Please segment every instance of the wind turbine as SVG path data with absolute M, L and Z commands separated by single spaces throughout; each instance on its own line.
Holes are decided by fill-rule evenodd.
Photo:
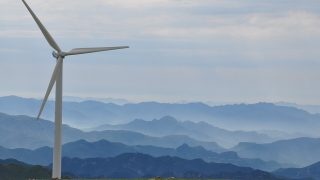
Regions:
M 30 13 L 40 29 L 49 44 L 55 51 L 51 54 L 57 59 L 55 67 L 48 87 L 45 96 L 41 105 L 39 113 L 36 119 L 39 119 L 42 112 L 47 101 L 49 95 L 55 83 L 56 88 L 55 105 L 55 119 L 54 142 L 53 159 L 52 176 L 53 179 L 61 179 L 61 140 L 62 118 L 62 91 L 63 61 L 66 56 L 73 55 L 83 54 L 96 52 L 113 50 L 120 49 L 129 48 L 128 46 L 108 47 L 83 48 L 73 49 L 67 52 L 62 51 L 53 38 L 46 29 L 25 1 L 26 0 L 22 0 L 22 1 Z

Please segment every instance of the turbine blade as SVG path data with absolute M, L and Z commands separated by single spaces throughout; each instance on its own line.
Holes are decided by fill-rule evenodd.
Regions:
M 37 119 L 39 119 L 46 103 L 52 89 L 54 84 L 55 84 L 56 80 L 56 78 L 57 72 L 62 68 L 60 68 L 62 64 L 62 59 L 58 59 L 58 60 L 55 67 L 49 84 L 44 98 L 41 105 L 40 110 L 38 114 Z
M 105 51 L 115 50 L 120 49 L 129 48 L 129 46 L 120 46 L 116 47 L 102 47 L 86 48 L 79 48 L 73 49 L 70 51 L 65 54 L 67 55 L 73 55 L 82 54 L 91 53 Z
M 59 52 L 61 52 L 61 50 L 59 46 L 57 44 L 53 38 L 49 33 L 44 26 L 37 17 L 32 10 L 25 1 L 26 0 L 22 0 L 22 1 L 30 13 L 40 29 L 45 37 L 47 41 L 53 49 L 54 49 Z

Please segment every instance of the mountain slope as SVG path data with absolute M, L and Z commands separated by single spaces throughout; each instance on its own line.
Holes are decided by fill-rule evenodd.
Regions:
M 42 165 L 44 166 L 49 165 L 52 161 L 52 148 L 46 147 L 39 148 L 34 150 L 31 150 L 23 148 L 10 149 L 6 148 L 0 146 L 0 159 L 15 159 L 19 161 L 21 161 L 28 164 L 38 165 Z
M 142 133 L 147 135 L 156 136 L 163 136 L 176 134 L 179 135 L 187 135 L 196 139 L 216 142 L 224 146 L 230 147 L 235 145 L 240 142 L 271 142 L 275 140 L 267 136 L 267 135 L 254 132 L 236 131 L 230 131 L 219 128 L 211 125 L 205 122 L 197 122 L 197 123 L 189 121 L 179 121 L 174 118 L 170 116 L 166 116 L 159 119 L 160 120 L 155 119 L 151 121 L 147 121 L 139 119 L 137 119 L 126 124 L 112 125 L 103 125 L 93 129 L 96 130 L 128 130 Z
M 77 158 L 63 158 L 63 170 L 74 174 L 77 176 L 91 178 L 103 177 L 114 178 L 130 178 L 153 177 L 159 176 L 162 177 L 172 177 L 195 178 L 213 178 L 244 179 L 253 179 L 257 180 L 262 179 L 270 179 L 268 180 L 277 179 L 272 175 L 262 171 L 235 166 L 230 164 L 214 163 L 207 163 L 199 159 L 193 160 L 186 160 L 179 158 L 166 156 L 155 158 L 151 156 L 140 154 L 134 154 L 123 154 L 113 158 L 91 158 L 82 160 Z
M 294 164 L 301 167 L 309 165 L 314 163 L 320 160 L 320 138 L 297 138 L 295 139 L 283 140 L 265 144 L 247 143 L 241 143 L 230 150 L 237 152 L 241 157 L 252 158 L 257 158 L 265 160 L 271 160 L 279 162 L 284 163 Z
M 165 103 L 149 102 L 134 104 L 117 105 L 109 103 L 103 103 L 95 101 L 86 101 L 84 102 L 64 102 L 63 108 L 64 116 L 64 122 L 72 126 L 80 128 L 86 128 L 98 126 L 107 123 L 123 123 L 135 119 L 141 119 L 150 120 L 168 115 L 175 117 L 182 120 L 203 121 L 212 123 L 219 127 L 240 130 L 275 130 L 287 132 L 299 132 L 303 133 L 307 132 L 316 136 L 320 125 L 320 115 L 315 115 L 293 107 L 279 106 L 270 103 L 242 104 L 219 106 L 212 107 L 202 103 L 174 104 Z M 13 96 L 0 97 L 0 112 L 16 115 L 22 115 L 34 116 L 38 111 L 41 101 L 39 100 L 22 98 Z M 49 101 L 44 112 L 44 118 L 52 120 L 54 113 L 54 105 L 52 101 Z
M 214 163 L 207 163 L 199 159 L 193 160 L 186 160 L 179 158 L 171 157 L 167 156 L 155 158 L 151 156 L 134 153 L 129 154 L 123 154 L 113 158 L 91 158 L 87 159 L 71 158 L 62 158 L 62 170 L 69 173 L 62 173 L 70 177 L 79 178 L 131 178 L 154 177 L 160 176 L 165 177 L 198 178 L 222 178 L 244 180 L 244 179 L 267 180 L 280 179 L 269 173 L 249 168 L 235 166 L 230 164 Z M 33 166 L 11 159 L 6 160 L 0 160 L 0 174 L 1 180 L 40 179 L 50 179 L 51 173 L 49 169 L 51 167 Z
M 174 156 L 186 159 L 197 159 L 199 158 L 205 160 L 206 162 L 229 163 L 240 166 L 253 168 L 267 171 L 271 171 L 283 167 L 289 167 L 273 162 L 267 162 L 257 159 L 250 159 L 240 158 L 236 153 L 232 152 L 216 153 L 205 149 L 200 146 L 196 147 L 191 147 L 186 144 L 180 146 L 175 149 L 152 146 L 143 146 L 139 145 L 133 146 L 129 146 L 124 144 L 111 142 L 105 140 L 101 140 L 96 142 L 89 142 L 82 140 L 71 142 L 71 143 L 64 144 L 62 150 L 62 154 L 64 157 L 75 158 L 101 158 L 114 157 L 124 153 L 140 153 L 150 155 L 155 157 L 164 156 Z M 11 158 L 31 164 L 44 165 L 49 165 L 52 161 L 52 149 L 48 147 L 43 147 L 35 150 L 21 149 L 9 149 L 0 147 L 0 159 L 4 159 Z
M 38 166 L 34 166 L 28 165 L 18 161 L 11 159 L 7 159 L 9 160 L 0 160 L 0 174 L 1 180 L 13 180 L 32 179 L 36 178 L 39 179 L 47 179 L 51 178 L 51 171 L 48 169 L 44 167 Z
M 299 179 L 304 179 L 311 178 L 315 180 L 320 180 L 320 162 L 318 162 L 316 163 L 311 165 L 303 168 L 294 168 L 280 169 L 274 172 L 274 174 L 281 176 L 288 177 L 286 178 Z
M 0 113 L 0 146 L 11 148 L 24 148 L 33 149 L 45 146 L 52 146 L 53 142 L 53 131 L 54 125 L 52 122 L 44 120 L 38 120 L 25 116 L 12 116 Z M 225 151 L 220 146 L 213 142 L 199 141 L 184 135 L 175 135 L 160 137 L 147 136 L 140 133 L 127 131 L 117 130 L 94 132 L 86 132 L 64 125 L 63 128 L 63 142 L 65 143 L 83 139 L 90 141 L 96 141 L 104 139 L 114 142 L 121 142 L 130 145 L 151 145 L 163 147 L 177 147 L 185 143 L 194 146 L 199 145 L 216 152 Z

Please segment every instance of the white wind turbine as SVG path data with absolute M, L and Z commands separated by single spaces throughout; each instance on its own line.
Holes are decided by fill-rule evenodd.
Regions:
M 128 46 L 108 47 L 83 48 L 77 48 L 67 52 L 62 51 L 55 41 L 31 9 L 25 1 L 26 0 L 22 0 L 22 1 L 30 13 L 40 29 L 45 37 L 50 46 L 57 51 L 53 51 L 53 56 L 57 59 L 55 67 L 48 87 L 39 112 L 37 119 L 39 119 L 49 95 L 52 89 L 54 84 L 56 83 L 55 109 L 55 116 L 54 145 L 53 156 L 52 179 L 61 179 L 61 138 L 62 116 L 62 85 L 63 65 L 63 61 L 66 56 L 73 55 L 83 54 L 96 52 L 113 50 L 120 49 L 129 48 Z

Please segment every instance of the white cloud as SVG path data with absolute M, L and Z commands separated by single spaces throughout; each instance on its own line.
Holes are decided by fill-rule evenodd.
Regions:
M 137 97 L 147 96 L 151 97 L 188 98 L 207 100 L 231 101 L 262 100 L 264 95 L 269 100 L 286 100 L 311 102 L 310 89 L 318 89 L 315 77 L 320 76 L 319 71 L 307 69 L 319 66 L 318 58 L 320 54 L 318 50 L 320 43 L 320 1 L 279 0 L 264 0 L 260 1 L 252 0 L 166 0 L 79 0 L 75 1 L 55 0 L 28 0 L 29 4 L 51 33 L 63 47 L 73 48 L 83 45 L 129 44 L 132 48 L 116 55 L 112 54 L 92 55 L 92 59 L 108 59 L 108 61 L 83 61 L 80 56 L 76 66 L 91 67 L 85 71 L 91 76 L 88 80 L 100 77 L 107 72 L 111 72 L 111 78 L 99 79 L 91 82 L 92 88 L 80 88 L 83 84 L 70 74 L 83 72 L 85 68 L 70 70 L 69 74 L 72 78 L 65 77 L 70 88 L 66 91 L 81 94 L 89 93 L 102 94 L 107 91 L 120 96 Z M 46 54 L 50 49 L 21 1 L 0 0 L 0 51 L 3 59 L 0 63 L 0 67 L 12 67 L 7 64 L 12 62 L 10 54 L 14 49 L 37 50 L 38 54 L 20 54 L 26 62 L 31 62 L 30 67 L 39 67 L 40 59 L 48 58 Z M 16 71 L 1 69 L 0 78 L 5 73 L 17 73 L 11 75 L 17 83 L 28 80 L 20 78 L 22 73 L 27 74 L 33 73 L 23 71 L 22 67 Z M 308 83 L 301 86 L 294 82 L 295 78 Z M 2 84 L 8 86 L 12 84 L 2 77 Z M 33 91 L 41 85 L 33 85 L 28 91 Z M 47 82 L 47 77 L 41 77 L 37 76 L 33 78 L 43 78 L 41 82 Z M 291 89 L 295 89 L 294 93 L 285 93 Z M 301 72 L 297 72 L 297 67 L 302 67 Z M 112 89 L 107 84 L 112 84 L 116 87 Z M 22 89 L 22 86 L 15 86 L 15 89 Z M 46 71 L 51 72 L 50 68 L 46 66 Z M 122 75 L 116 77 L 112 76 L 117 73 Z M 112 68 L 104 68 L 110 64 Z M 282 72 L 287 76 L 281 76 Z
M 236 13 L 236 14 L 225 12 L 210 14 L 200 14 L 187 10 L 190 8 L 203 8 L 215 10 L 218 7 L 227 7 L 231 4 L 236 9 L 246 7 L 247 3 L 244 0 L 243 3 L 225 0 L 219 1 L 214 1 L 202 0 L 198 1 L 180 0 L 139 0 L 135 1 L 123 0 L 94 0 L 89 2 L 80 0 L 76 2 L 59 0 L 57 1 L 45 1 L 35 0 L 29 2 L 32 7 L 49 30 L 61 37 L 89 37 L 94 38 L 97 34 L 104 37 L 145 38 L 183 38 L 193 40 L 199 38 L 214 39 L 215 37 L 236 38 L 251 40 L 257 40 L 301 35 L 303 33 L 319 36 L 320 32 L 319 28 L 320 16 L 312 12 L 308 12 L 303 9 L 300 11 L 292 11 L 291 9 L 281 12 L 270 12 Z M 1 30 L 1 37 L 14 34 L 18 36 L 25 36 L 30 34 L 31 29 L 36 29 L 35 25 L 32 21 L 22 4 L 19 7 L 16 2 L 4 0 L 0 9 L 1 15 L 1 19 L 6 19 L 11 21 L 10 26 Z M 19 20 L 23 20 L 28 26 L 11 25 Z M 9 6 L 10 11 L 4 6 Z M 20 33 L 25 30 L 28 33 Z M 63 3 L 63 7 L 58 5 Z M 262 4 L 269 4 L 265 2 Z
M 226 16 L 208 17 L 199 21 L 202 23 L 197 22 L 195 26 L 193 22 L 197 21 L 196 17 L 191 16 L 185 18 L 191 21 L 189 27 L 182 26 L 178 26 L 180 20 L 176 19 L 177 26 L 165 26 L 162 28 L 158 27 L 148 30 L 151 35 L 153 35 L 168 38 L 186 38 L 190 39 L 207 38 L 213 39 L 217 37 L 232 38 L 250 41 L 267 40 L 278 38 L 277 39 L 291 38 L 308 35 L 320 37 L 320 16 L 316 14 L 305 12 L 289 12 L 275 15 L 273 14 L 253 14 L 238 16 L 231 16 L 233 17 Z

